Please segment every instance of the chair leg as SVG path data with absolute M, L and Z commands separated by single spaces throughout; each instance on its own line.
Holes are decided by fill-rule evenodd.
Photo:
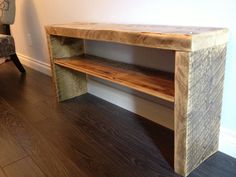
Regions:
M 19 59 L 16 54 L 14 54 L 10 56 L 11 59 L 15 65 L 21 73 L 25 73 L 26 72 Z

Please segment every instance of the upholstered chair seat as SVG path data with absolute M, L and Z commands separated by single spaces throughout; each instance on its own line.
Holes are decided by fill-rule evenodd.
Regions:
M 7 57 L 11 55 L 15 54 L 15 46 L 13 37 L 9 35 L 6 35 L 0 34 L 0 58 L 5 57 Z

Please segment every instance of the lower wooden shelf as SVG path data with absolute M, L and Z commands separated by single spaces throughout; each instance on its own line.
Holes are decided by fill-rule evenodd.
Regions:
M 76 57 L 64 58 L 59 58 L 54 60 L 55 64 L 71 69 L 85 73 L 89 75 L 101 78 L 134 89 L 159 98 L 172 102 L 174 102 L 174 74 L 153 69 L 138 66 L 119 62 L 106 59 L 90 55 L 84 54 Z

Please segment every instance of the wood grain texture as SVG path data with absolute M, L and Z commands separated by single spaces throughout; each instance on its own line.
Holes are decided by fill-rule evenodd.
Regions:
M 0 177 L 6 177 L 2 170 L 0 168 Z
M 195 170 L 187 177 L 235 177 L 236 175 L 236 159 L 221 152 L 218 152 L 216 153 L 210 157 L 204 162 Z
M 114 82 L 127 87 L 158 97 L 171 102 L 174 102 L 174 74 L 146 68 L 129 64 L 127 64 L 106 59 L 89 55 L 82 55 L 78 57 L 65 58 L 61 59 L 54 60 L 56 64 L 62 66 L 91 75 L 97 77 Z M 69 87 L 73 90 L 74 88 Z
M 228 33 L 228 29 L 218 28 L 185 27 L 130 25 L 104 24 L 87 23 L 72 23 L 74 24 L 56 25 L 52 25 L 45 28 L 49 39 L 49 50 L 51 54 L 52 67 L 54 71 L 54 79 L 56 83 L 57 93 L 60 101 L 86 93 L 86 74 L 88 74 L 120 84 L 152 95 L 175 103 L 175 171 L 185 177 L 202 162 L 217 150 L 220 120 L 222 93 L 223 87 L 224 65 L 226 53 L 226 45 Z M 176 54 L 175 83 L 173 85 L 173 79 L 166 74 L 147 71 L 131 65 L 118 63 L 95 57 L 88 57 L 85 55 L 82 57 L 75 57 L 75 55 L 86 54 L 82 43 L 82 39 L 106 41 L 154 48 L 174 50 Z
M 0 166 L 3 167 L 26 156 L 28 155 L 26 153 L 21 147 L 5 128 L 0 124 Z M 0 118 L 2 118 L 1 116 Z
M 79 176 L 84 177 L 88 176 L 82 172 L 76 165 L 54 146 L 33 127 L 28 121 L 23 119 L 16 110 L 11 107 L 0 97 L 0 108 L 7 110 L 4 112 L 0 112 L 1 119 L 0 120 L 0 124 L 7 129 L 10 133 L 27 153 L 40 168 L 44 173 L 47 173 L 47 177 L 77 177 Z
M 176 75 L 175 92 L 176 96 L 175 101 L 175 170 L 181 175 L 186 176 L 206 159 L 218 150 L 220 120 L 222 101 L 224 70 L 226 51 L 226 44 L 190 53 L 182 52 L 177 52 L 176 57 Z
M 187 144 L 186 139 L 186 131 L 187 127 L 186 122 L 187 117 L 188 97 L 189 89 L 188 85 L 189 77 L 189 53 L 187 52 L 178 52 L 176 53 L 175 66 L 175 97 L 174 118 L 174 122 L 175 140 L 174 161 L 174 167 L 176 172 L 182 175 L 186 175 L 185 167 L 187 162 L 186 159 L 186 153 L 185 153 L 187 149 L 186 144 Z
M 80 55 L 84 53 L 84 41 L 83 39 L 73 38 L 66 37 L 60 36 L 55 36 L 51 35 L 50 38 L 50 40 L 52 48 L 51 47 L 52 53 L 52 57 L 55 58 L 60 58 L 67 57 L 76 56 Z
M 9 108 L 4 100 L 0 106 L 10 112 L 9 116 L 3 115 L 0 123 L 6 127 L 27 151 L 34 161 L 48 177 L 53 177 L 57 176 L 62 177 L 95 177 L 113 176 L 118 177 L 152 177 L 161 176 L 178 177 L 168 163 L 173 160 L 173 131 L 167 129 L 142 118 L 141 117 L 95 97 L 91 95 L 84 95 L 72 100 L 58 104 L 50 90 L 50 82 L 49 77 L 46 83 L 35 85 L 35 78 L 41 82 L 44 80 L 42 77 L 33 77 L 31 72 L 27 78 L 27 82 L 23 82 L 25 92 L 24 97 L 19 98 L 18 100 L 9 98 L 22 95 L 22 87 L 19 89 L 11 86 L 18 78 L 13 79 L 2 88 L 0 88 L 1 93 L 6 93 L 13 89 L 16 90 L 13 95 L 4 94 L 4 98 L 11 102 L 23 116 L 17 116 L 17 112 Z M 32 103 L 34 99 L 40 100 L 32 105 L 33 115 L 27 115 L 28 103 Z M 49 96 L 45 95 L 44 90 L 48 90 Z M 31 119 L 42 120 L 36 123 Z M 74 169 L 78 169 L 87 173 L 83 174 L 80 171 Z M 18 106 L 18 102 L 21 102 L 20 106 Z
M 5 125 L 18 141 L 30 150 L 33 160 L 45 174 L 48 177 L 82 177 L 86 176 L 91 177 L 179 177 L 168 164 L 169 158 L 173 160 L 174 133 L 173 132 L 128 111 L 96 97 L 86 94 L 77 98 L 60 103 L 55 100 L 55 94 L 52 89 L 51 78 L 41 73 L 26 67 L 28 74 L 22 77 L 11 62 L 7 62 L 0 66 L 0 95 L 4 100 L 0 106 L 0 116 L 7 108 L 8 112 L 8 121 L 6 121 L 7 116 L 1 117 L 0 124 Z M 203 163 L 188 176 L 191 177 L 236 177 L 236 159 L 219 152 L 217 152 Z M 87 173 L 83 176 L 75 167 Z
M 110 24 L 88 23 L 72 23 L 70 24 L 54 25 L 46 26 L 46 30 L 48 34 L 63 36 L 95 40 L 114 42 L 133 45 L 164 49 L 176 50 L 185 51 L 193 51 L 202 49 L 226 43 L 228 37 L 228 33 L 227 29 L 220 28 L 194 27 L 174 26 L 152 25 L 132 25 Z
M 51 62 L 51 66 L 54 84 L 55 84 L 55 88 L 57 95 L 58 101 L 62 101 L 68 99 L 81 95 L 87 92 L 87 81 L 86 74 L 79 72 L 71 72 L 61 67 L 57 66 L 55 66 L 54 61 L 55 58 L 62 57 L 71 57 L 83 54 L 84 50 L 84 44 L 83 40 L 76 39 L 70 38 L 66 38 L 58 36 L 47 35 L 48 45 Z
M 55 79 L 57 91 L 58 100 L 61 101 L 62 101 L 79 96 L 83 94 L 87 93 L 87 75 L 81 72 L 69 70 L 63 67 L 56 65 L 54 66 L 55 70 Z
M 11 165 L 4 168 L 5 173 L 10 177 L 46 177 L 36 164 L 34 163 L 30 157 L 26 157 L 28 158 L 25 158 L 12 164 Z

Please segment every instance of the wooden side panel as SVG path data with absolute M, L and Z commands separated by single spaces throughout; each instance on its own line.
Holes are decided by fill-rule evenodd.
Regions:
M 52 48 L 52 55 L 54 59 L 56 58 L 60 58 L 76 56 L 80 55 L 84 53 L 84 40 L 82 39 L 66 37 L 59 36 L 55 36 L 51 35 L 50 38 L 50 40 Z
M 186 176 L 205 160 L 218 150 L 219 131 L 220 125 L 220 120 L 222 101 L 223 85 L 226 51 L 226 44 L 214 47 L 205 49 L 190 53 L 182 52 L 176 52 L 176 61 L 175 104 L 175 171 L 181 175 Z
M 175 96 L 174 125 L 175 139 L 174 160 L 174 165 L 175 171 L 179 174 L 183 175 L 187 172 L 185 172 L 186 164 L 186 153 L 187 149 L 186 145 L 187 118 L 188 95 L 189 87 L 188 83 L 189 77 L 189 62 L 190 56 L 188 52 L 176 52 L 175 69 Z
M 80 55 L 84 53 L 84 39 L 67 38 L 59 36 L 55 36 L 51 35 L 48 34 L 47 36 L 50 56 L 53 79 L 58 99 L 58 101 L 62 101 L 87 93 L 87 81 L 86 74 L 85 74 L 81 72 L 75 72 L 71 70 L 58 66 L 55 65 L 54 61 L 58 58 L 71 57 Z
M 86 74 L 76 71 L 66 68 L 56 65 L 54 66 L 55 70 L 55 80 L 57 88 L 57 94 L 59 101 L 62 101 L 71 98 L 87 93 L 87 83 Z

